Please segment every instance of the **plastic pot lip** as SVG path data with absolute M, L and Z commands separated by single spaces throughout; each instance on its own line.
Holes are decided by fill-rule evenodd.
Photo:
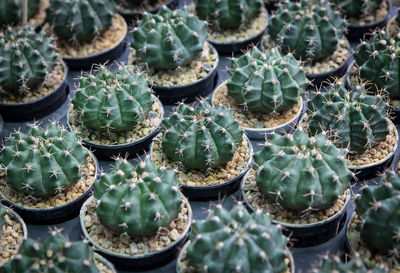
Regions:
M 153 13 L 153 14 L 158 12 L 158 11 L 162 6 L 158 7 L 157 7 L 150 10 L 144 10 L 143 12 L 137 11 L 130 11 L 119 9 L 117 9 L 117 12 L 123 16 L 137 16 L 141 15 L 145 12 L 149 13 Z M 169 7 L 179 1 L 176 0 L 169 0 L 163 5 L 165 5 L 170 8 L 172 7 Z
M 182 201 L 187 204 L 188 211 L 189 217 L 189 222 L 187 226 L 181 236 L 175 242 L 170 245 L 166 247 L 151 253 L 132 256 L 131 255 L 116 253 L 102 247 L 92 240 L 87 231 L 84 225 L 83 218 L 83 214 L 85 209 L 89 202 L 91 202 L 94 196 L 89 197 L 84 203 L 81 208 L 79 215 L 80 225 L 85 238 L 92 244 L 95 250 L 110 256 L 126 259 L 135 260 L 140 260 L 145 258 L 149 258 L 157 255 L 161 255 L 169 250 L 174 248 L 176 246 L 186 238 L 191 228 L 193 219 L 193 213 L 189 202 L 185 196 L 181 193 Z
M 356 63 L 354 59 L 349 65 L 347 69 L 345 79 L 344 77 L 345 82 L 344 83 L 346 88 L 348 89 L 352 89 L 354 87 L 351 85 L 350 78 L 352 66 L 353 67 Z
M 370 29 L 375 28 L 379 25 L 383 24 L 391 19 L 391 14 L 390 14 L 393 9 L 393 6 L 390 0 L 388 0 L 384 1 L 388 4 L 387 9 L 388 12 L 386 16 L 382 19 L 378 21 L 373 22 L 372 24 L 364 25 L 356 25 L 348 24 L 348 27 L 352 28 L 355 30 L 366 28 Z
M 114 273 L 116 273 L 117 272 L 113 264 L 105 258 L 99 254 L 95 252 L 94 253 L 94 258 L 99 260 L 103 263 Z
M 21 225 L 23 233 L 23 238 L 25 241 L 28 237 L 28 230 L 26 224 L 21 216 L 15 211 L 10 207 L 4 205 L 0 203 L 0 207 L 2 206 L 6 208 L 7 209 L 7 213 L 12 215 Z

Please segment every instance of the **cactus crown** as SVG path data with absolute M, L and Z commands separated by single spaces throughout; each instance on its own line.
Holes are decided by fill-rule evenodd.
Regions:
M 335 145 L 339 147 L 349 147 L 351 151 L 361 154 L 375 146 L 386 138 L 389 133 L 388 122 L 385 120 L 388 115 L 388 103 L 383 99 L 381 95 L 368 95 L 364 85 L 360 85 L 349 92 L 343 85 L 337 84 L 332 84 L 326 93 L 318 92 L 308 103 L 308 110 L 309 118 L 308 125 L 312 135 L 322 131 L 331 130 L 335 135 Z
M 312 209 L 326 209 L 332 207 L 340 196 L 350 187 L 350 180 L 352 176 L 352 172 L 347 168 L 346 151 L 335 147 L 328 139 L 325 133 L 310 138 L 301 128 L 292 134 L 282 136 L 275 134 L 266 142 L 262 150 L 254 154 L 254 159 L 257 173 L 256 182 L 259 190 L 269 201 L 278 203 L 283 207 L 287 209 L 306 211 Z
M 384 0 L 331 0 L 333 4 L 334 4 L 340 8 L 347 17 L 354 18 L 360 18 L 362 15 L 371 13 L 379 9 Z
M 124 159 L 118 158 L 111 173 L 102 174 L 99 180 L 95 181 L 94 186 L 94 196 L 98 200 L 97 209 L 97 214 L 102 224 L 111 229 L 119 233 L 123 233 L 133 237 L 138 236 L 147 236 L 156 234 L 159 228 L 169 225 L 178 215 L 181 210 L 182 198 L 179 189 L 179 181 L 174 171 L 157 167 L 148 156 L 144 161 L 140 162 L 136 167 Z
M 33 28 L 27 27 L 18 30 L 8 27 L 4 32 L 0 32 L 0 92 L 11 94 L 17 97 L 24 95 L 31 89 L 38 87 L 46 78 L 47 73 L 57 64 L 58 56 L 55 51 L 55 45 L 52 38 L 45 36 L 44 32 L 36 33 Z
M 247 109 L 252 112 L 273 113 L 291 108 L 299 102 L 299 97 L 304 93 L 306 88 L 309 84 L 305 72 L 301 69 L 300 62 L 295 59 L 291 54 L 286 55 L 282 57 L 278 50 L 275 48 L 270 51 L 263 53 L 255 48 L 240 57 L 232 60 L 229 71 L 231 78 L 227 81 L 228 93 Z
M 42 245 L 40 243 L 29 238 L 25 240 L 19 248 L 18 253 L 14 258 L 2 266 L 2 273 L 42 272 L 75 272 L 96 273 L 100 273 L 94 262 L 94 253 L 92 248 L 88 244 L 81 241 L 79 242 L 71 242 L 57 230 L 51 232 L 50 236 L 45 241 Z
M 362 196 L 357 196 L 356 201 L 357 206 L 356 211 L 362 221 L 362 225 L 360 233 L 362 240 L 374 249 L 392 253 L 399 253 L 400 249 L 400 218 L 398 217 L 400 213 L 400 178 L 397 174 L 388 172 L 381 180 L 378 186 L 365 187 L 362 192 Z
M 0 161 L 6 173 L 6 183 L 13 188 L 13 189 L 35 197 L 46 196 L 59 193 L 73 184 L 78 182 L 81 177 L 82 168 L 87 164 L 88 150 L 82 146 L 76 133 L 67 131 L 64 127 L 60 127 L 56 122 L 52 122 L 45 130 L 39 127 L 37 123 L 31 124 L 28 132 L 24 133 L 17 131 L 8 138 L 7 145 L 3 147 L 3 151 L 0 157 Z
M 146 62 L 151 67 L 155 69 L 172 69 L 186 65 L 202 55 L 204 43 L 207 37 L 207 23 L 190 13 L 189 8 L 184 8 L 172 11 L 165 6 L 159 9 L 157 14 L 144 13 L 141 19 L 133 31 L 133 39 L 131 46 L 136 50 L 136 54 Z
M 11 25 L 18 24 L 22 22 L 23 7 L 23 1 L 19 0 L 2 0 L 0 3 L 0 25 Z M 39 12 L 41 5 L 41 0 L 28 0 L 28 19 L 33 17 Z
M 243 131 L 232 116 L 230 110 L 221 105 L 213 108 L 206 100 L 201 100 L 195 108 L 182 103 L 178 107 L 174 113 L 163 121 L 163 128 L 162 151 L 172 160 L 180 164 L 185 168 L 189 169 L 210 170 L 219 165 L 229 162 L 233 157 L 236 150 L 243 138 Z
M 330 56 L 337 49 L 339 40 L 341 39 L 345 31 L 345 22 L 340 16 L 339 12 L 332 9 L 328 1 L 322 0 L 314 4 L 309 1 L 291 2 L 287 0 L 280 4 L 280 7 L 274 16 L 272 16 L 271 22 L 268 28 L 268 33 L 281 49 L 284 53 L 293 52 L 294 56 L 298 59 L 315 61 Z
M 114 74 L 105 67 L 101 66 L 96 75 L 91 74 L 80 79 L 80 85 L 72 101 L 74 110 L 78 112 L 85 127 L 107 134 L 112 133 L 124 132 L 135 128 L 146 116 L 151 109 L 154 102 L 154 98 L 149 90 L 147 81 L 141 74 L 132 72 L 127 67 L 119 67 Z
M 109 29 L 112 24 L 112 22 L 114 11 L 114 4 L 112 0 L 90 0 L 86 1 L 76 0 L 52 0 L 46 11 L 46 20 L 51 26 L 56 36 L 63 40 L 70 40 L 82 43 L 91 41 Z
M 7 209 L 4 205 L 0 205 L 0 240 L 2 236 L 2 229 L 6 222 L 5 216 L 7 213 Z
M 191 242 L 187 250 L 187 254 L 189 265 L 196 269 L 196 272 L 219 273 L 244 272 L 252 273 L 261 272 L 285 272 L 287 265 L 285 262 L 286 255 L 286 245 L 288 240 L 282 233 L 280 227 L 272 224 L 268 215 L 259 211 L 251 215 L 243 205 L 239 202 L 230 212 L 224 209 L 221 205 L 217 205 L 214 211 L 210 211 L 206 219 L 198 221 L 193 221 L 192 230 L 190 237 Z
M 217 29 L 236 29 L 242 26 L 247 22 L 252 20 L 258 17 L 262 10 L 263 4 L 263 0 L 238 0 L 234 1 L 226 0 L 195 0 L 196 13 L 201 19 L 206 20 Z

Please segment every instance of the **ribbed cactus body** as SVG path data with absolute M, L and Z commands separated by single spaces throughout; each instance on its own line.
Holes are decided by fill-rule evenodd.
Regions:
M 64 128 L 55 123 L 51 123 L 45 131 L 36 124 L 31 125 L 28 133 L 16 132 L 9 137 L 0 158 L 0 162 L 6 171 L 6 183 L 15 190 L 35 197 L 46 196 L 59 193 L 73 184 L 78 182 L 81 177 L 82 168 L 87 164 L 88 150 L 82 146 L 76 133 L 68 131 Z
M 195 108 L 181 103 L 176 110 L 169 118 L 164 119 L 162 131 L 163 132 L 162 147 L 162 151 L 172 160 L 181 164 L 188 169 L 193 169 L 208 170 L 225 163 L 229 162 L 233 157 L 236 149 L 242 140 L 244 133 L 232 116 L 229 109 L 222 106 L 212 107 L 207 101 L 200 101 Z
M 136 50 L 136 54 L 146 62 L 148 66 L 157 69 L 171 69 L 186 65 L 202 55 L 204 43 L 207 36 L 207 26 L 206 22 L 198 19 L 197 17 L 190 13 L 189 9 L 185 8 L 172 11 L 168 8 L 164 6 L 155 14 L 145 13 L 133 31 L 133 39 L 131 46 Z
M 0 25 L 5 25 L 22 24 L 23 8 L 23 0 L 2 0 L 0 3 Z M 41 0 L 28 0 L 28 19 L 34 16 L 39 12 L 41 5 Z
M 227 82 L 228 92 L 232 97 L 251 112 L 268 113 L 278 112 L 291 108 L 298 103 L 299 99 L 309 84 L 305 73 L 300 67 L 300 62 L 295 59 L 291 54 L 282 56 L 276 48 L 264 53 L 256 48 L 238 58 L 233 59 L 228 71 L 231 77 Z
M 362 16 L 364 14 L 368 14 L 375 11 L 379 9 L 384 0 L 332 0 L 332 4 L 333 3 L 339 7 L 347 17 L 354 18 L 358 18 Z
M 190 236 L 191 243 L 187 249 L 187 256 L 189 265 L 196 269 L 196 272 L 219 273 L 244 272 L 252 273 L 265 272 L 284 272 L 287 268 L 285 261 L 287 255 L 286 250 L 286 245 L 289 241 L 282 233 L 281 229 L 277 226 L 272 224 L 268 215 L 261 212 L 250 214 L 242 204 L 237 204 L 230 212 L 224 209 L 221 205 L 217 205 L 215 209 L 211 211 L 205 220 L 195 221 L 193 224 Z
M 158 167 L 152 162 L 150 158 L 147 158 L 135 167 L 130 163 L 123 159 L 117 159 L 111 173 L 103 174 L 94 184 L 94 196 L 98 201 L 97 214 L 102 224 L 114 231 L 121 233 L 125 233 L 132 237 L 139 236 L 146 236 L 156 234 L 159 228 L 169 225 L 178 215 L 181 210 L 182 198 L 179 189 L 179 182 L 174 171 Z
M 328 257 L 323 257 L 321 265 L 317 268 L 313 269 L 312 273 L 350 273 L 348 272 L 355 273 L 387 273 L 388 269 L 382 265 L 377 265 L 372 268 L 367 268 L 357 253 L 356 256 L 351 258 L 346 264 L 342 262 L 339 257 L 330 258 Z

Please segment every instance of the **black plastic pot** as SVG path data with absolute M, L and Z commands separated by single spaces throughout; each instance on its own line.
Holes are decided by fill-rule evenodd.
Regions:
M 189 203 L 186 198 L 182 197 L 187 205 L 188 209 L 190 222 L 187 227 L 185 231 L 179 239 L 167 247 L 152 253 L 133 256 L 116 253 L 102 247 L 92 240 L 89 235 L 85 227 L 82 219 L 84 211 L 87 205 L 94 197 L 89 198 L 82 206 L 80 213 L 80 222 L 82 230 L 86 239 L 92 244 L 95 251 L 100 253 L 104 257 L 115 265 L 117 269 L 122 270 L 129 271 L 133 271 L 146 270 L 158 267 L 176 258 L 181 248 L 183 247 L 187 240 L 188 234 L 191 228 L 191 222 L 193 218 L 192 211 Z
M 356 212 L 353 212 L 353 213 L 349 219 L 349 220 L 346 226 L 345 241 L 345 252 L 351 255 L 351 256 L 356 253 L 355 252 L 353 248 L 348 235 L 349 235 L 350 227 L 352 221 L 355 216 Z
M 1 115 L 0 116 L 0 142 L 3 138 L 3 135 L 4 121 Z
M 114 265 L 111 263 L 106 259 L 100 255 L 96 253 L 94 255 L 94 259 L 97 260 L 101 261 L 104 264 L 113 272 L 111 273 L 117 273 L 117 271 L 115 269 Z
M 269 13 L 270 14 L 274 13 L 278 8 L 280 4 L 279 1 L 280 0 L 265 0 L 264 3 L 265 8 L 266 8 Z
M 67 100 L 69 91 L 67 80 L 68 68 L 65 63 L 63 63 L 64 69 L 64 77 L 62 83 L 49 94 L 38 99 L 37 100 L 25 103 L 11 104 L 4 103 L 0 101 L 0 113 L 5 121 L 10 122 L 20 122 L 33 120 L 37 120 L 48 115 L 56 110 Z

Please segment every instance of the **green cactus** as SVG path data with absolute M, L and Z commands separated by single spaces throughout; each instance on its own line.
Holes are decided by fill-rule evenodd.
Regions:
M 195 0 L 196 15 L 200 18 L 209 22 L 214 28 L 223 30 L 226 29 L 236 29 L 242 26 L 247 22 L 257 18 L 262 11 L 263 4 L 263 0 L 238 0 L 234 1 L 226 0 Z
M 276 47 L 270 51 L 263 53 L 255 47 L 250 51 L 240 57 L 232 60 L 230 67 L 228 71 L 231 77 L 227 82 L 228 92 L 238 102 L 251 112 L 272 113 L 279 112 L 291 108 L 298 103 L 299 99 L 309 84 L 305 72 L 301 69 L 300 64 L 291 54 L 286 55 L 282 57 Z
M 90 42 L 103 33 L 108 30 L 112 23 L 114 12 L 114 4 L 112 0 L 90 0 L 86 1 L 76 0 L 52 0 L 46 11 L 46 20 L 51 26 L 56 36 L 62 40 L 68 41 L 70 40 L 81 43 Z
M 365 187 L 363 190 L 361 195 L 356 197 L 356 211 L 362 222 L 360 234 L 363 241 L 376 250 L 392 253 L 399 253 L 400 249 L 400 217 L 398 217 L 400 214 L 400 178 L 397 174 L 388 172 L 381 180 L 378 186 Z
M 384 30 L 378 32 L 374 32 L 368 42 L 366 41 L 361 42 L 360 46 L 354 54 L 354 56 L 356 63 L 359 68 L 361 78 L 370 82 L 372 87 L 377 90 L 383 90 L 387 91 L 391 99 L 400 99 L 400 37 L 396 37 L 390 38 Z
M 188 8 L 184 8 L 172 11 L 164 5 L 156 14 L 145 13 L 133 31 L 133 39 L 131 46 L 136 50 L 136 54 L 146 62 L 148 66 L 157 69 L 172 69 L 186 65 L 202 55 L 204 43 L 207 37 L 207 23 L 199 19 L 191 13 Z
M 7 214 L 7 208 L 5 206 L 1 205 L 0 206 L 0 240 L 2 236 L 2 229 L 3 227 L 6 223 L 5 215 Z
M 365 86 L 361 85 L 349 92 L 343 85 L 337 84 L 331 84 L 327 92 L 318 92 L 308 103 L 308 111 L 309 116 L 308 125 L 312 134 L 320 133 L 322 131 L 332 130 L 335 135 L 335 146 L 347 148 L 348 146 L 350 150 L 361 154 L 375 146 L 386 138 L 389 133 L 388 122 L 385 120 L 388 115 L 388 103 L 380 96 L 368 95 L 366 91 Z
M 388 268 L 383 265 L 378 265 L 371 269 L 367 269 L 367 268 L 361 259 L 359 254 L 356 254 L 349 262 L 343 263 L 337 255 L 332 258 L 328 257 L 329 256 L 324 256 L 321 263 L 319 267 L 312 270 L 313 273 L 350 273 L 348 272 L 355 273 L 389 273 Z
M 175 171 L 157 167 L 149 157 L 135 167 L 126 160 L 120 158 L 115 161 L 114 167 L 111 173 L 102 174 L 99 180 L 94 182 L 94 195 L 98 202 L 96 211 L 101 223 L 107 227 L 119 233 L 125 233 L 130 236 L 134 237 L 139 236 L 147 236 L 156 234 L 160 227 L 164 227 L 170 224 L 178 215 L 181 210 L 182 198 L 179 189 L 179 181 L 176 176 Z
M 50 37 L 45 36 L 44 32 L 36 33 L 33 28 L 25 27 L 19 30 L 9 27 L 4 32 L 0 32 L 0 92 L 10 94 L 19 97 L 42 84 L 48 73 L 56 64 L 59 56 L 56 54 L 54 40 Z
M 273 41 L 274 41 L 280 46 L 283 53 L 293 52 L 294 56 L 298 59 L 310 61 L 316 61 L 332 55 L 337 48 L 339 41 L 343 36 L 345 32 L 345 22 L 340 16 L 339 12 L 332 9 L 328 1 L 322 0 L 313 4 L 312 1 L 289 2 L 289 0 L 285 0 L 280 6 L 276 13 L 271 17 L 271 21 L 268 27 L 268 33 Z
M 81 172 L 83 167 L 87 164 L 88 150 L 82 146 L 76 133 L 67 131 L 64 127 L 60 127 L 56 122 L 52 122 L 45 130 L 39 127 L 37 123 L 31 124 L 28 132 L 24 133 L 17 131 L 9 137 L 0 157 L 0 162 L 6 172 L 6 183 L 13 189 L 35 197 L 47 196 L 59 193 L 73 184 L 78 182 L 82 175 Z
M 367 14 L 374 12 L 379 9 L 379 8 L 385 0 L 331 0 L 331 2 L 340 8 L 343 12 L 343 13 L 346 17 L 355 18 L 360 18 L 362 15 Z
M 192 230 L 190 237 L 191 242 L 187 249 L 187 256 L 189 265 L 194 268 L 196 272 L 219 273 L 244 272 L 252 273 L 265 272 L 285 272 L 287 265 L 285 261 L 287 254 L 286 246 L 288 242 L 288 238 L 283 235 L 280 227 L 272 224 L 268 215 L 259 211 L 251 215 L 242 204 L 238 203 L 230 212 L 224 209 L 221 205 L 217 205 L 215 210 L 210 211 L 206 219 L 198 221 L 193 221 Z
M 163 121 L 163 129 L 162 150 L 167 156 L 167 157 L 189 169 L 210 170 L 217 166 L 228 162 L 233 158 L 235 151 L 243 138 L 243 131 L 239 126 L 237 121 L 233 118 L 229 109 L 221 105 L 214 107 L 204 100 L 200 100 L 195 109 L 182 103 L 179 105 L 174 113 Z
M 149 90 L 147 80 L 140 74 L 136 74 L 126 67 L 119 67 L 114 74 L 105 67 L 101 66 L 95 75 L 91 74 L 80 79 L 80 86 L 72 100 L 73 108 L 80 116 L 81 120 L 85 127 L 90 128 L 103 133 L 114 133 L 125 132 L 134 129 L 146 116 L 151 109 L 155 100 Z
M 94 262 L 94 252 L 92 247 L 82 241 L 76 242 L 71 242 L 63 235 L 58 231 L 52 231 L 50 235 L 42 245 L 38 242 L 29 238 L 25 240 L 19 248 L 18 253 L 13 259 L 4 264 L 0 271 L 3 273 L 12 273 L 35 272 L 50 273 L 73 272 L 100 273 Z
M 352 177 L 352 173 L 347 167 L 346 150 L 335 147 L 328 139 L 325 133 L 310 137 L 300 128 L 292 134 L 282 136 L 276 134 L 272 135 L 265 145 L 262 150 L 254 154 L 255 168 L 257 172 L 256 177 L 256 182 L 259 190 L 269 201 L 279 203 L 283 208 L 295 210 L 326 209 L 332 207 L 340 196 L 350 187 L 350 180 Z
M 0 3 L 0 25 L 9 25 L 20 24 L 22 23 L 23 9 L 23 0 L 2 0 Z M 38 14 L 41 6 L 41 0 L 28 0 L 28 19 L 33 17 Z

